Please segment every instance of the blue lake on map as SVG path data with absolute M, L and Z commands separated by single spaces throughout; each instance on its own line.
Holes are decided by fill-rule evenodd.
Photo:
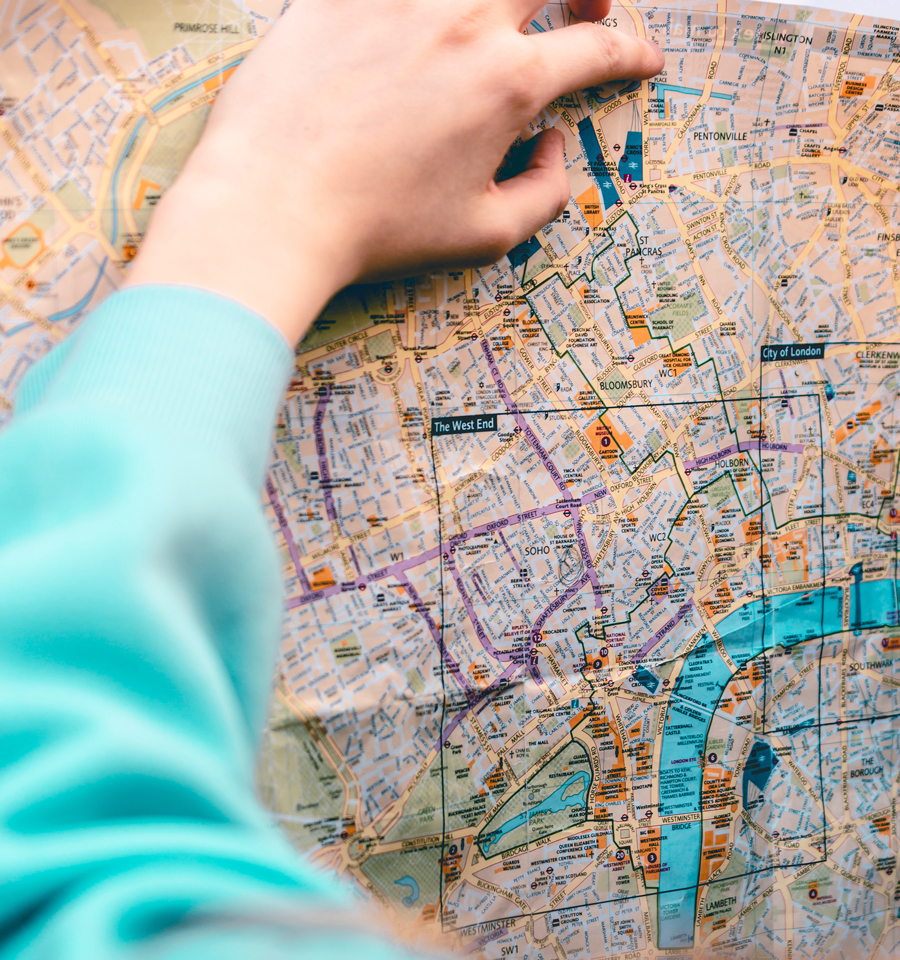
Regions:
M 481 843 L 486 854 L 503 836 L 541 814 L 560 812 L 571 806 L 583 806 L 586 801 L 586 794 L 590 785 L 591 777 L 587 771 L 578 771 L 570 777 L 550 795 L 530 809 L 510 818 L 500 826 L 493 829 L 483 837 Z M 575 787 L 580 779 L 581 783 L 580 788 Z
M 710 723 L 719 700 L 732 675 L 709 638 L 705 638 L 685 658 L 669 704 L 661 751 L 659 789 L 659 815 L 663 816 L 700 813 L 703 771 L 698 760 L 703 756 Z M 738 668 L 763 652 L 781 644 L 787 647 L 842 630 L 844 588 L 836 587 L 804 593 L 785 594 L 751 602 L 723 619 L 716 627 L 724 646 Z M 660 947 L 667 949 L 692 945 L 703 828 L 701 820 L 663 825 L 661 833 L 661 859 L 668 869 L 661 873 L 658 899 Z M 849 588 L 862 627 L 873 627 L 897 622 L 896 582 L 893 578 L 864 582 L 857 575 Z
M 416 880 L 410 876 L 405 876 L 393 882 L 398 885 L 408 887 L 410 892 L 401 899 L 404 905 L 411 907 L 418 901 L 420 894 L 419 886 Z

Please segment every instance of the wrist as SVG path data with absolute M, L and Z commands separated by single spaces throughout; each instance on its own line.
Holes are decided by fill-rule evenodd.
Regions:
M 230 177 L 225 181 L 212 164 L 205 164 L 198 154 L 159 203 L 139 255 L 130 272 L 128 285 L 159 283 L 198 287 L 239 302 L 271 322 L 292 346 L 298 342 L 332 295 L 353 280 L 352 266 L 342 260 L 336 237 L 332 241 L 324 227 L 327 221 L 311 196 L 288 203 L 266 184 L 260 189 L 236 188 L 234 183 L 235 163 L 229 162 Z M 245 184 L 254 183 L 251 170 L 245 171 Z

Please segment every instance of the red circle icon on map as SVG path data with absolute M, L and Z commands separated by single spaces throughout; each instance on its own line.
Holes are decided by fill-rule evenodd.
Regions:
M 620 144 L 615 144 L 614 146 L 614 150 L 618 152 L 621 148 Z
M 608 612 L 608 608 L 606 606 L 602 606 L 600 610 L 601 614 L 605 614 Z
M 562 514 L 566 517 L 570 517 L 571 515 L 571 511 L 569 510 L 565 510 Z

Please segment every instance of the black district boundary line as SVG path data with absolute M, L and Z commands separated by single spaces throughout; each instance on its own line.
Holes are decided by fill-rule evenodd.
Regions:
M 758 395 L 760 406 L 760 425 L 765 423 L 763 402 L 772 399 L 787 400 L 791 397 L 811 399 L 815 398 L 818 418 L 819 433 L 820 509 L 819 513 L 820 559 L 820 573 L 822 584 L 820 591 L 820 627 L 818 639 L 817 677 L 818 687 L 816 710 L 816 726 L 818 741 L 818 791 L 820 799 L 821 837 L 823 857 L 827 856 L 827 817 L 824 786 L 822 738 L 823 662 L 825 643 L 825 607 L 827 592 L 827 578 L 825 540 L 825 464 L 823 419 L 821 398 L 818 393 L 791 393 L 786 389 L 772 397 L 762 392 L 762 373 L 763 361 L 760 359 Z M 769 707 L 769 680 L 771 656 L 766 656 L 765 649 L 762 654 L 763 672 L 762 736 L 765 737 Z M 766 582 L 763 569 L 762 557 L 760 556 L 763 623 L 762 632 L 765 637 L 767 615 L 766 592 Z M 760 530 L 760 545 L 762 549 L 765 532 L 765 513 L 761 491 L 759 512 Z M 762 431 L 758 440 L 758 454 L 760 466 L 760 482 L 762 487 Z M 788 838 L 792 840 L 803 838 Z
M 818 729 L 819 761 L 819 793 L 821 800 L 822 834 L 822 849 L 827 852 L 827 815 L 825 811 L 822 739 L 822 730 L 824 726 L 839 725 L 837 721 L 822 722 L 823 661 L 825 644 L 824 621 L 828 572 L 825 545 L 825 461 L 822 399 L 818 391 L 803 393 L 791 390 L 782 376 L 782 390 L 773 389 L 763 390 L 763 371 L 767 364 L 772 371 L 801 365 L 810 360 L 822 363 L 833 363 L 849 349 L 857 348 L 856 353 L 881 348 L 898 350 L 898 344 L 878 341 L 868 342 L 841 341 L 800 344 L 761 343 L 757 367 L 756 398 L 760 404 L 760 424 L 764 423 L 763 404 L 774 399 L 815 398 L 818 412 L 820 446 L 820 495 L 821 580 L 820 630 L 818 658 L 818 696 L 816 725 Z M 769 697 L 769 668 L 764 670 L 763 686 L 762 732 L 766 732 Z M 765 519 L 762 507 L 763 499 L 760 495 L 760 532 L 762 541 Z M 829 347 L 841 347 L 840 352 L 832 357 L 825 357 Z M 894 578 L 896 583 L 897 571 L 897 547 L 895 542 Z M 761 592 L 765 600 L 765 580 L 761 577 Z M 760 437 L 760 477 L 762 482 L 762 454 Z M 792 728 L 786 727 L 769 733 L 774 735 Z M 895 467 L 892 494 L 896 488 L 897 480 Z M 765 630 L 766 602 L 762 604 Z M 865 722 L 866 718 L 859 718 L 851 722 Z M 887 375 L 896 375 L 896 371 L 888 371 Z M 817 348 L 811 354 L 808 348 Z
M 570 912 L 596 906 L 600 906 L 659 896 L 659 889 L 649 889 L 642 894 L 591 901 L 565 907 L 561 906 L 535 910 L 528 913 L 510 914 L 487 921 L 461 926 L 445 925 L 442 907 L 445 886 L 444 865 L 448 848 L 452 841 L 447 835 L 445 765 L 441 756 L 440 772 L 442 808 L 441 813 L 441 857 L 439 863 L 439 898 L 438 905 L 442 932 L 453 932 L 480 927 L 485 923 L 501 923 L 505 920 L 516 920 L 545 915 Z M 826 578 L 824 551 L 824 540 L 822 540 L 823 553 L 822 560 L 822 600 L 819 640 L 820 644 L 818 661 L 819 687 L 817 722 L 796 729 L 808 730 L 816 728 L 819 738 L 819 790 L 821 801 L 823 854 L 821 858 L 798 863 L 780 862 L 745 871 L 726 878 L 716 878 L 681 888 L 676 888 L 666 893 L 691 890 L 764 874 L 771 874 L 777 869 L 799 869 L 827 862 L 827 823 L 825 815 L 821 747 L 821 732 L 824 724 L 821 716 L 822 664 L 824 617 L 824 592 L 826 588 Z M 656 408 L 660 405 L 696 407 L 715 402 L 721 404 L 723 414 L 728 422 L 727 402 L 736 403 L 738 398 L 727 398 L 717 394 L 703 398 L 677 399 L 670 397 L 663 399 L 658 403 L 592 404 L 569 407 L 537 408 L 482 412 L 476 415 L 480 417 L 504 417 L 549 415 L 570 413 L 579 414 L 620 410 Z M 444 640 L 445 610 L 444 563 L 439 553 L 440 636 L 440 670 L 442 701 L 440 725 L 440 753 L 444 750 L 444 732 L 447 721 L 448 705 L 446 667 L 443 656 L 446 649 Z M 762 399 L 782 400 L 787 397 L 798 398 L 815 397 L 818 404 L 819 420 L 820 476 L 822 480 L 820 520 L 820 536 L 824 538 L 824 448 L 823 444 L 821 399 L 817 393 L 790 393 L 783 390 L 761 392 L 761 385 L 757 394 L 746 399 L 759 400 L 762 408 Z M 437 461 L 435 455 L 435 435 L 429 430 L 429 440 L 435 496 L 438 509 L 438 543 L 443 545 L 444 537 L 441 486 L 437 474 Z M 762 521 L 764 506 L 763 498 L 762 461 L 762 449 L 763 437 L 759 434 L 756 450 L 759 458 L 759 465 L 753 465 L 760 475 L 760 493 L 758 510 Z M 760 572 L 762 599 L 766 598 L 763 572 Z M 439 411 L 432 405 L 429 418 L 434 419 Z M 764 535 L 763 525 L 761 522 L 759 541 L 761 547 Z M 585 820 L 586 824 L 603 823 L 608 821 Z M 792 839 L 807 839 L 819 832 Z M 488 691 L 484 699 L 489 702 L 492 692 Z M 471 414 L 459 414 L 460 418 L 470 418 Z M 479 701 L 475 701 L 465 709 L 472 709 Z M 629 860 L 634 871 L 634 866 L 629 849 Z M 806 643 L 818 638 L 812 637 L 802 643 Z M 780 728 L 785 732 L 794 728 Z M 764 718 L 766 700 L 764 691 Z M 766 605 L 763 601 L 764 619 Z M 765 737 L 765 725 L 761 734 Z M 769 675 L 766 669 L 763 676 Z M 752 452 L 752 448 L 743 452 Z M 714 460 L 708 466 L 714 466 Z M 770 730 L 769 735 L 777 731 Z M 756 512 L 751 510 L 749 516 Z

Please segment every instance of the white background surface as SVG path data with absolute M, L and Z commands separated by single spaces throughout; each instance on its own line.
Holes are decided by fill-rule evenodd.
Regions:
M 864 15 L 894 19 L 900 19 L 900 0 L 811 0 L 810 6 L 845 12 L 860 13 Z

